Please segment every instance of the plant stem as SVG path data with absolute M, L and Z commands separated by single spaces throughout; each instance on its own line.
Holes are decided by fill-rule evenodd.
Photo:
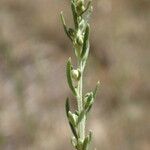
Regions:
M 72 141 L 71 139 L 72 144 L 76 150 L 89 150 L 89 148 L 91 141 L 92 137 L 92 133 L 91 131 L 86 135 L 85 127 L 87 115 L 92 107 L 94 101 L 98 86 L 98 83 L 95 88 L 92 92 L 90 92 L 86 93 L 83 97 L 83 76 L 84 70 L 88 57 L 90 45 L 89 42 L 89 37 L 90 27 L 88 22 L 89 18 L 90 15 L 92 11 L 91 0 L 87 3 L 87 6 L 84 1 L 85 0 L 71 0 L 71 6 L 75 27 L 73 28 L 67 28 L 63 14 L 62 12 L 61 14 L 61 18 L 65 32 L 71 41 L 73 45 L 73 47 L 77 60 L 77 67 L 75 70 L 71 62 L 71 58 L 69 58 L 67 62 L 66 69 L 67 80 L 69 87 L 71 90 L 73 95 L 76 96 L 78 109 L 74 112 L 71 111 L 70 108 L 69 98 L 66 99 L 66 112 L 70 127 L 73 134 Z
M 80 61 L 79 64 L 79 68 L 81 72 L 81 76 L 80 79 L 78 83 L 78 94 L 79 94 L 77 102 L 78 104 L 78 112 L 79 110 L 80 114 L 83 109 L 83 93 L 82 95 L 83 87 L 83 72 L 82 61 Z M 82 141 L 84 141 L 85 137 L 85 115 L 84 117 L 81 122 L 80 122 L 78 126 L 79 131 L 78 135 L 79 134 L 81 142 Z

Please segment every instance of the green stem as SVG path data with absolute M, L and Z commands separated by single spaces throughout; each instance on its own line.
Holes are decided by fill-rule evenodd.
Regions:
M 79 67 L 81 72 L 81 76 L 79 81 L 78 84 L 78 97 L 77 101 L 78 105 L 78 109 L 79 113 L 81 113 L 83 109 L 83 92 L 82 94 L 83 88 L 83 66 L 82 68 L 83 64 L 82 66 L 82 61 L 79 62 Z M 85 115 L 79 124 L 78 127 L 79 132 L 78 130 L 79 133 L 78 133 L 80 137 L 80 140 L 83 142 L 85 138 Z

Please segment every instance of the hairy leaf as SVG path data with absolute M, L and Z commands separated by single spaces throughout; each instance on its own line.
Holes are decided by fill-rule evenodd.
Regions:
M 77 22 L 78 18 L 76 10 L 76 7 L 73 1 L 71 1 L 71 7 L 74 21 L 75 27 L 77 30 L 78 26 L 78 20 Z
M 78 117 L 77 124 L 78 125 L 81 121 L 85 115 L 85 111 L 84 110 L 82 111 L 81 112 Z
M 90 93 L 89 94 L 85 99 L 86 99 L 84 107 L 85 110 L 87 110 L 93 102 L 93 93 L 92 92 Z
M 87 150 L 88 148 L 88 137 L 86 137 L 83 144 L 83 150 Z
M 68 117 L 68 113 L 70 110 L 69 98 L 67 97 L 65 106 L 66 112 L 67 117 Z
M 85 53 L 86 55 L 88 53 L 89 41 L 89 32 L 90 28 L 88 24 L 87 27 L 86 27 L 84 36 L 83 45 L 81 56 L 81 58 L 85 57 Z
M 70 122 L 73 126 L 74 127 L 76 127 L 76 122 L 75 118 L 71 112 L 70 110 L 68 113 L 68 118 Z
M 87 5 L 85 9 L 80 15 L 82 15 L 89 9 L 92 2 L 92 0 L 90 0 Z
M 66 71 L 68 84 L 71 90 L 75 97 L 77 94 L 75 88 L 73 85 L 72 77 L 71 74 L 72 66 L 71 62 L 71 58 L 69 58 L 67 64 Z
M 69 123 L 71 130 L 76 139 L 78 138 L 76 130 L 70 122 L 68 117 L 68 113 L 70 110 L 69 98 L 67 98 L 66 101 L 66 113 Z
M 66 25 L 65 20 L 63 14 L 63 12 L 61 12 L 61 18 L 64 29 L 65 32 L 71 41 L 73 40 Z
M 96 97 L 97 91 L 99 87 L 100 83 L 99 81 L 98 81 L 96 86 L 93 92 L 93 94 L 94 100 Z
M 88 150 L 89 148 L 90 142 L 91 144 L 92 137 L 92 133 L 91 130 L 85 139 L 83 145 L 83 150 Z

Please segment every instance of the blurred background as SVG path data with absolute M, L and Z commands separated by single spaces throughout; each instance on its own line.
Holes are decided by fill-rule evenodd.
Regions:
M 65 100 L 68 95 L 72 100 L 72 107 L 76 107 L 75 99 L 73 98 L 66 82 L 65 69 L 66 61 L 70 55 L 74 58 L 71 44 L 64 33 L 59 16 L 60 11 L 64 11 L 68 26 L 72 26 L 72 18 L 70 8 L 70 4 L 68 0 L 0 0 L 0 150 L 69 150 L 73 149 L 70 143 L 71 134 L 65 114 L 64 107 Z M 93 147 L 97 150 L 150 150 L 150 0 L 93 0 L 94 10 L 91 20 L 91 46 L 90 57 L 87 64 L 84 86 L 85 92 L 92 90 L 95 86 L 97 80 L 101 80 L 101 86 L 91 113 L 89 116 L 87 128 L 93 130 L 94 137 L 93 142 Z

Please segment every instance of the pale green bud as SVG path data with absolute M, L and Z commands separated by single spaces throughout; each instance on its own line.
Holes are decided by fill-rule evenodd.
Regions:
M 82 31 L 80 30 L 78 30 L 77 35 L 77 43 L 80 45 L 84 44 L 83 43 L 83 38 Z
M 82 0 L 77 0 L 77 11 L 79 14 L 83 12 L 85 9 L 84 5 L 84 1 Z
M 73 69 L 71 73 L 73 78 L 73 79 L 78 80 L 79 80 L 80 76 L 80 71 L 75 69 Z

